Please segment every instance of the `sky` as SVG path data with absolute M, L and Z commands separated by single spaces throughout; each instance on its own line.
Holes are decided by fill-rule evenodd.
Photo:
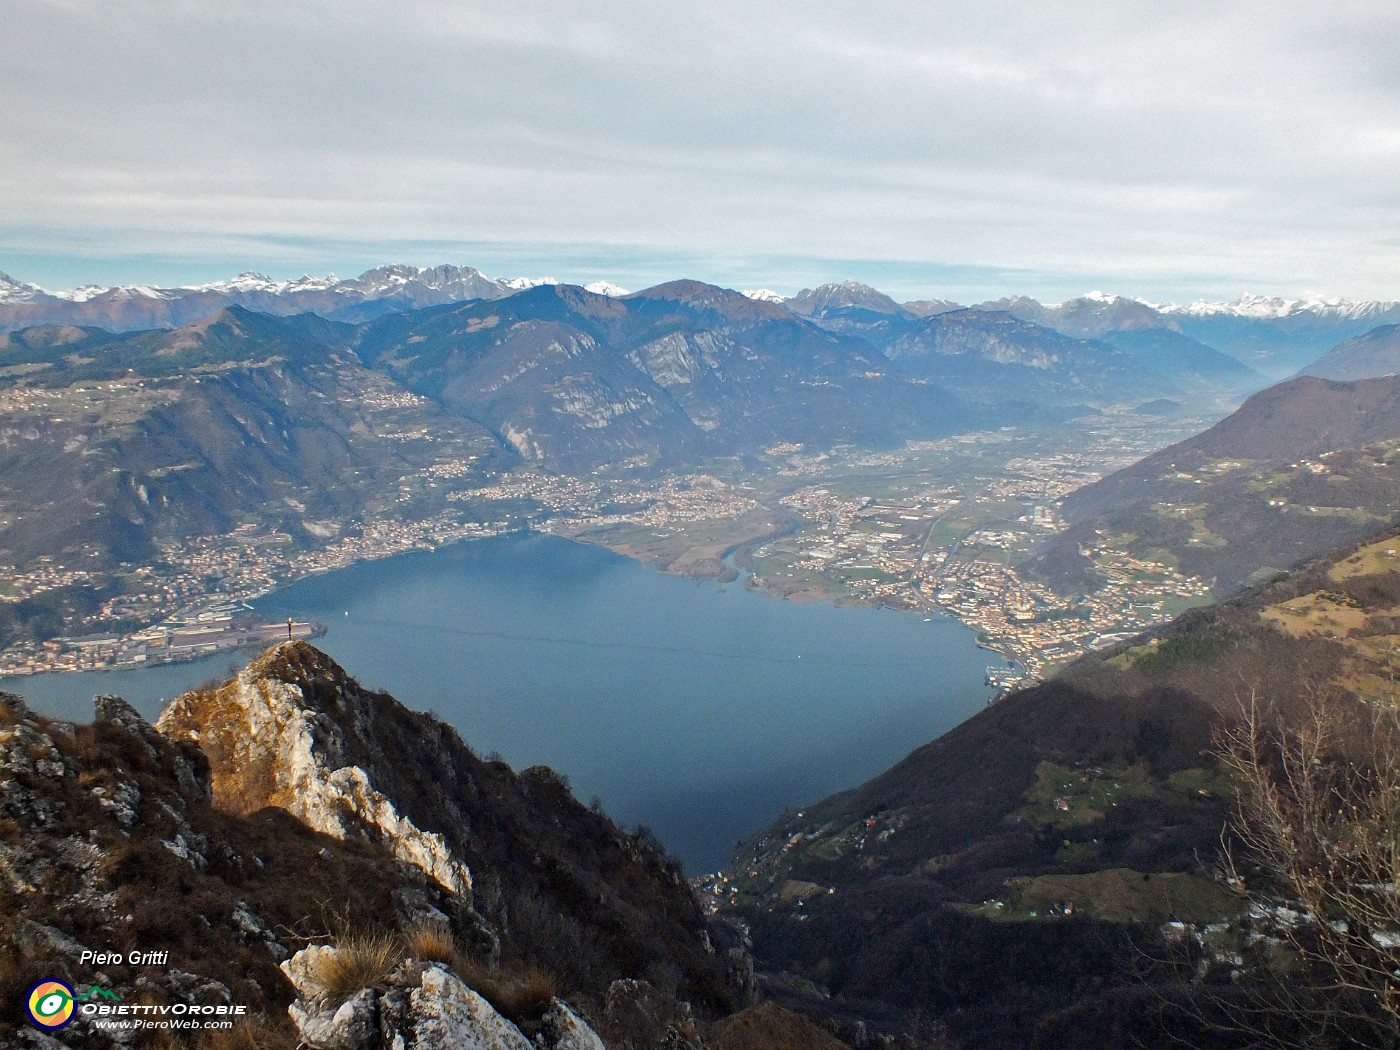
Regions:
M 1289 2 L 866 1 L 420 0 L 405 5 L 353 0 L 6 0 L 0 66 L 0 271 L 54 289 L 89 283 L 191 284 L 254 269 L 276 277 L 355 272 L 387 262 L 470 264 L 493 276 L 546 275 L 577 282 L 606 278 L 633 289 L 679 277 L 789 292 L 829 280 L 862 279 L 899 297 L 974 301 L 1020 292 L 1054 302 L 1094 288 L 1176 302 L 1258 293 L 1400 299 L 1400 6 L 1391 1 Z

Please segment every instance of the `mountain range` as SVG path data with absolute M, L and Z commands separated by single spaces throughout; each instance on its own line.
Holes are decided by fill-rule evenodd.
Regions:
M 1343 383 L 1305 375 L 1254 394 L 1236 412 L 1204 432 L 1162 450 L 1066 497 L 1061 510 L 1071 527 L 1048 543 L 1031 567 L 1068 592 L 1086 587 L 1092 574 L 1089 551 L 1114 546 L 1138 557 L 1174 565 L 1184 572 L 1214 581 L 1216 593 L 1227 595 L 1242 586 L 1317 557 L 1386 526 L 1400 515 L 1400 377 L 1392 375 Z
M 348 345 L 356 329 L 308 315 L 281 319 L 232 307 L 182 329 L 116 335 L 97 329 L 53 325 L 0 337 L 0 364 L 25 382 L 0 384 L 6 422 L 0 433 L 0 546 L 9 565 L 29 565 L 46 556 L 76 566 L 109 567 L 118 562 L 147 564 L 160 559 L 159 545 L 193 536 L 223 534 L 255 517 L 303 542 L 321 542 L 345 524 L 399 498 L 402 478 L 436 462 L 455 459 L 487 471 L 502 458 L 499 444 L 485 428 L 411 394 L 387 375 L 365 368 Z
M 50 292 L 0 273 L 0 332 L 43 324 L 78 324 L 123 331 L 182 326 L 230 305 L 281 316 L 311 311 L 332 320 L 361 321 L 390 312 L 452 302 L 497 298 L 541 284 L 557 283 L 551 278 L 493 279 L 473 268 L 448 264 L 425 268 L 399 264 L 373 268 L 354 278 L 309 277 L 281 282 L 251 271 L 226 281 L 171 288 L 148 286 L 87 286 L 69 291 Z M 601 294 L 625 294 L 624 290 L 604 281 L 588 286 Z
M 569 471 L 627 462 L 661 465 L 696 461 L 707 455 L 743 453 L 776 441 L 887 445 L 917 435 L 933 436 L 997 414 L 996 408 L 975 406 L 952 384 L 930 384 L 902 375 L 870 344 L 804 322 L 781 307 L 699 282 L 678 281 L 615 299 L 570 286 L 543 286 L 502 299 L 388 316 L 362 328 L 353 346 L 364 362 L 395 377 L 407 387 L 488 426 L 522 457 Z
M 687 280 L 626 295 L 603 295 L 570 285 L 540 284 L 518 291 L 487 282 L 475 271 L 442 267 L 428 272 L 391 267 L 336 286 L 302 281 L 280 290 L 261 279 L 242 282 L 240 295 L 277 297 L 286 311 L 303 295 L 343 298 L 386 312 L 356 323 L 226 306 L 178 328 L 120 332 L 93 325 L 47 324 L 0 335 L 0 396 L 7 422 L 0 434 L 0 558 L 23 567 L 44 556 L 107 567 L 153 560 L 161 544 L 228 531 L 255 518 L 310 546 L 393 504 L 430 513 L 444 498 L 424 471 L 465 469 L 480 482 L 521 460 L 570 473 L 620 466 L 653 471 L 693 466 L 715 456 L 744 456 L 777 442 L 881 448 L 973 429 L 1170 398 L 1185 401 L 1260 385 L 1261 377 L 1120 299 L 1099 295 L 1048 314 L 1022 299 L 970 309 L 942 302 L 917 311 L 852 282 L 803 293 L 794 307 Z M 1184 545 L 1163 537 L 1181 560 L 1223 580 L 1318 553 L 1321 548 L 1255 551 L 1222 568 L 1214 543 Z M 1071 581 L 1084 565 L 1074 552 L 1091 527 L 1093 492 L 1117 491 L 1121 478 L 1066 503 L 1075 529 L 1041 559 L 1050 577 Z M 1364 497 L 1322 531 L 1329 543 L 1387 512 L 1380 498 Z M 1353 370 L 1382 367 L 1387 328 L 1352 345 L 1370 348 Z M 1286 495 L 1287 507 L 1337 504 L 1299 489 Z M 1272 395 L 1281 418 L 1304 410 L 1303 399 Z M 178 297 L 144 297 L 170 311 L 195 307 Z M 1080 332 L 1075 336 L 1014 314 L 1013 309 Z M 416 295 L 452 300 L 410 309 Z M 1140 548 L 1162 528 L 1137 529 Z M 102 295 L 66 304 L 86 309 Z
M 393 311 L 451 302 L 497 298 L 543 284 L 558 283 L 551 278 L 492 278 L 471 267 L 447 264 L 426 268 L 398 264 L 373 268 L 355 278 L 315 277 L 281 280 L 250 272 L 228 280 L 180 287 L 128 286 L 86 286 L 67 291 L 52 291 L 0 274 L 0 332 L 49 323 L 88 325 L 116 331 L 181 326 L 231 304 L 278 315 L 312 311 L 335 320 L 362 321 Z M 1286 299 L 1249 294 L 1231 302 L 1198 301 L 1180 305 L 1094 292 L 1050 307 L 1023 295 L 977 304 L 974 309 L 1008 313 L 1075 338 L 1101 339 L 1124 333 L 1166 330 L 1206 347 L 1226 354 L 1276 380 L 1297 370 L 1343 340 L 1400 319 L 1400 303 L 1335 299 Z M 960 304 L 936 298 L 900 303 L 871 286 L 847 280 L 804 290 L 788 297 L 764 288 L 745 294 L 777 304 L 838 331 L 847 326 L 880 345 L 903 333 L 902 322 L 956 309 Z M 604 280 L 585 286 L 592 292 L 617 296 L 626 291 Z
M 1400 324 L 1386 324 L 1344 341 L 1304 368 L 1299 374 L 1337 380 L 1354 380 L 1400 373 Z
M 651 470 L 693 466 L 712 456 L 748 455 L 776 442 L 879 447 L 1107 405 L 1179 394 L 1183 387 L 1107 343 L 1074 339 L 1001 313 L 959 310 L 910 319 L 903 335 L 883 352 L 867 341 L 716 286 L 682 280 L 618 298 L 567 285 L 541 285 L 506 296 L 397 311 L 355 325 L 313 315 L 276 316 L 231 305 L 180 328 L 121 333 L 73 325 L 44 325 L 0 336 L 0 395 L 7 412 L 0 436 L 0 552 L 14 566 L 52 555 L 73 563 L 142 563 L 156 557 L 159 544 L 230 531 L 253 516 L 302 543 L 337 534 L 353 520 L 395 503 L 427 512 L 442 492 L 407 480 L 458 462 L 479 479 L 521 460 L 572 473 L 619 466 Z

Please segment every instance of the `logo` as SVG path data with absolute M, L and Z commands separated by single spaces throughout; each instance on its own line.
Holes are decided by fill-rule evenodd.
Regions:
M 32 987 L 26 1001 L 26 1009 L 32 1023 L 41 1029 L 56 1030 L 64 1027 L 72 1021 L 75 1012 L 73 991 L 66 983 L 55 979 L 45 979 Z

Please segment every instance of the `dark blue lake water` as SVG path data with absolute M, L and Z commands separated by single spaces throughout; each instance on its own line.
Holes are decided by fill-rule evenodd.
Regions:
M 312 616 L 329 624 L 329 633 L 316 642 L 365 685 L 388 690 L 411 707 L 436 712 L 481 753 L 498 752 L 517 769 L 543 762 L 566 774 L 582 801 L 598 794 L 607 812 L 624 825 L 648 824 L 692 874 L 719 867 L 735 841 L 775 817 L 786 806 L 804 804 L 866 779 L 984 706 L 991 690 L 983 683 L 985 666 L 1001 661 L 974 645 L 974 633 L 952 621 L 879 610 L 784 602 L 731 585 L 668 576 L 602 549 L 551 537 L 514 536 L 462 543 L 437 552 L 403 555 L 304 580 L 255 603 L 268 617 Z M 231 659 L 226 655 L 195 663 L 132 671 L 11 678 L 0 683 L 49 713 L 87 721 L 94 693 L 118 693 L 154 717 L 165 699 L 206 678 L 226 675 Z

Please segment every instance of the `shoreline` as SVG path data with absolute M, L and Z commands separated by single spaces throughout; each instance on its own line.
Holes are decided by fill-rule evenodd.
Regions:
M 745 551 L 796 531 L 798 523 L 790 517 L 785 523 L 758 536 L 749 536 L 725 547 L 707 562 L 727 572 L 702 572 L 672 568 L 681 558 L 663 564 L 660 559 L 648 558 L 626 544 L 610 544 L 602 536 L 572 535 L 554 529 L 526 526 L 485 533 L 452 537 L 442 542 L 410 544 L 399 550 L 376 551 L 337 565 L 318 564 L 245 594 L 219 596 L 209 607 L 189 609 L 115 640 L 114 645 L 130 645 L 154 631 L 179 629 L 170 621 L 177 616 L 196 616 L 213 608 L 246 603 L 280 592 L 301 581 L 362 564 L 415 553 L 435 553 L 462 543 L 515 535 L 549 536 L 600 548 L 664 574 L 692 580 L 719 583 L 742 582 L 745 588 L 768 598 L 800 604 L 831 604 L 837 607 L 881 608 L 926 619 L 937 617 L 976 632 L 978 628 L 946 610 L 881 600 L 871 601 L 826 593 L 817 595 L 810 588 L 785 594 L 752 583 L 755 574 L 738 563 Z M 177 652 L 136 660 L 64 667 L 21 667 L 0 669 L 0 680 L 48 675 L 66 675 L 99 672 L 124 672 L 189 663 L 226 653 L 235 653 L 260 647 L 280 639 L 284 625 L 258 620 L 250 625 L 254 632 L 269 634 L 266 638 L 239 637 L 228 641 L 213 639 Z M 1015 650 L 992 643 L 979 633 L 973 645 L 998 657 L 1010 667 L 1022 672 L 1016 686 L 1029 684 L 1025 661 Z M 307 620 L 296 625 L 298 638 L 319 638 L 330 632 L 329 625 Z M 1002 688 L 993 699 L 999 699 L 1008 689 Z

